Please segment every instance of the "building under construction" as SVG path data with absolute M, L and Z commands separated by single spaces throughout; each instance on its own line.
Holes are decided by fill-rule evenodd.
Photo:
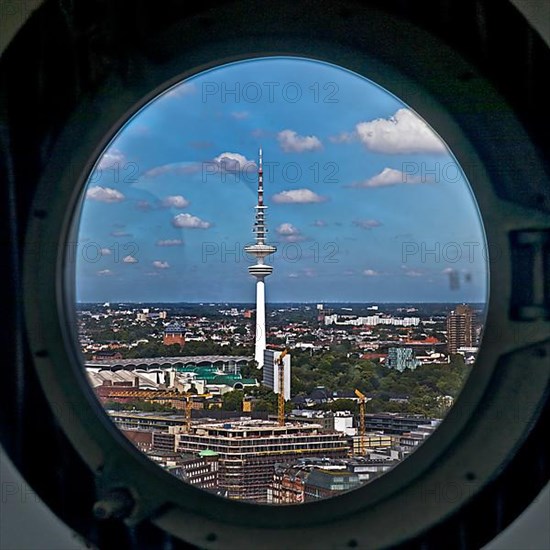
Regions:
M 290 423 L 282 426 L 275 422 L 260 420 L 242 420 L 231 423 L 205 423 L 192 426 L 190 433 L 182 433 L 178 435 L 178 452 L 195 453 L 209 449 L 219 454 L 219 487 L 222 493 L 229 498 L 250 501 L 267 502 L 267 490 L 272 482 L 276 463 L 284 463 L 293 464 L 301 458 L 312 457 L 343 458 L 348 456 L 351 451 L 350 441 L 344 434 L 337 432 L 322 432 L 321 427 L 313 424 Z

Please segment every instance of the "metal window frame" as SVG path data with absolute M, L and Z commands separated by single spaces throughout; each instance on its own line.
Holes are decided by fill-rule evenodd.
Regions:
M 534 429 L 547 405 L 550 370 L 548 303 L 529 308 L 530 304 L 511 302 L 518 285 L 535 284 L 510 269 L 515 246 L 550 230 L 549 210 L 502 199 L 499 166 L 510 166 L 509 177 L 520 185 L 523 177 L 536 177 L 550 186 L 543 162 L 509 105 L 477 70 L 433 35 L 385 13 L 365 6 L 338 11 L 331 2 L 318 2 L 307 19 L 299 2 L 272 4 L 269 10 L 255 11 L 255 3 L 243 2 L 182 20 L 160 38 L 162 45 L 155 60 L 130 51 L 132 63 L 82 100 L 56 141 L 37 191 L 28 228 L 25 256 L 24 294 L 28 336 L 38 377 L 61 426 L 97 478 L 98 494 L 108 502 L 121 490 L 127 491 L 131 505 L 125 506 L 124 520 L 131 525 L 147 518 L 178 537 L 202 547 L 228 548 L 243 547 L 288 548 L 349 547 L 384 548 L 413 540 L 467 509 L 469 502 L 495 482 Z M 301 505 L 299 515 L 293 507 L 268 507 L 224 500 L 190 486 L 173 483 L 173 479 L 138 452 L 111 424 L 85 379 L 71 331 L 71 296 L 66 293 L 72 276 L 66 265 L 66 243 L 75 236 L 70 222 L 86 178 L 101 151 L 128 117 L 170 84 L 224 62 L 274 54 L 296 55 L 331 62 L 362 74 L 395 93 L 429 121 L 450 146 L 472 185 L 483 217 L 488 243 L 496 253 L 491 258 L 489 311 L 483 345 L 475 367 L 457 403 L 435 433 L 413 455 L 390 472 L 362 488 L 327 501 Z M 512 136 L 521 143 L 521 161 L 529 160 L 528 172 L 514 158 L 514 144 L 506 140 Z M 483 141 L 482 134 L 504 138 L 497 148 Z M 491 105 L 490 112 L 479 109 L 469 118 L 468 106 Z M 535 271 L 532 276 L 540 285 L 546 274 Z M 253 28 L 246 15 L 255 12 Z

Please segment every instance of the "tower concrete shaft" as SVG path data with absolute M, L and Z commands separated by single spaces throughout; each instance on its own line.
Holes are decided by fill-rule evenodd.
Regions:
M 270 255 L 276 252 L 276 247 L 265 243 L 267 231 L 265 220 L 265 211 L 268 207 L 264 205 L 264 200 L 262 154 L 262 150 L 260 147 L 259 154 L 258 181 L 258 191 L 255 220 L 253 231 L 255 234 L 255 243 L 245 247 L 245 252 L 256 258 L 256 263 L 248 268 L 250 274 L 256 278 L 256 323 L 255 346 L 255 359 L 259 368 L 263 367 L 263 355 L 266 348 L 265 300 L 265 278 L 272 273 L 273 267 L 269 265 L 265 264 L 265 258 Z

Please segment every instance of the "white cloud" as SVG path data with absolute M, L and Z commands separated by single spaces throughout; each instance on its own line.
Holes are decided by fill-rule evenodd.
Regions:
M 411 277 L 419 277 L 423 276 L 423 273 L 419 271 L 413 270 L 407 270 L 405 273 L 406 276 Z
M 324 220 L 320 219 L 318 219 L 314 221 L 312 225 L 316 227 L 325 227 L 329 224 Z
M 382 225 L 380 221 L 373 219 L 366 219 L 362 220 L 355 220 L 351 223 L 356 226 L 361 228 L 369 230 L 373 228 L 378 227 Z
M 283 151 L 288 152 L 300 152 L 317 150 L 322 148 L 322 142 L 315 136 L 300 136 L 293 130 L 286 129 L 278 133 L 277 138 Z
M 163 97 L 168 98 L 179 98 L 195 93 L 197 90 L 197 86 L 193 83 L 184 83 L 174 87 L 165 93 Z
M 330 136 L 329 139 L 332 143 L 350 143 L 356 140 L 358 135 L 354 132 L 343 132 L 339 134 L 334 136 Z
M 154 167 L 146 171 L 142 176 L 146 178 L 155 178 L 166 174 L 183 175 L 195 174 L 201 170 L 201 163 L 180 162 L 178 163 L 171 163 Z
M 169 262 L 165 261 L 156 260 L 152 262 L 152 264 L 153 266 L 158 269 L 166 269 L 170 268 Z
M 161 203 L 163 207 L 171 208 L 169 207 L 179 208 L 183 208 L 187 207 L 190 203 L 186 198 L 180 195 L 172 195 L 174 196 L 169 196 L 163 199 Z
M 284 241 L 289 242 L 296 242 L 304 239 L 304 238 L 299 229 L 292 224 L 287 222 L 281 224 L 276 228 L 276 232 Z
M 259 128 L 257 128 L 251 131 L 251 136 L 255 138 L 256 139 L 263 138 L 269 136 L 269 132 L 266 131 L 266 130 Z
M 97 272 L 97 275 L 100 276 L 112 276 L 113 274 L 113 272 L 112 271 L 108 269 L 104 269 Z
M 129 264 L 133 264 L 138 263 L 138 260 L 134 257 L 130 255 L 127 256 L 123 258 L 123 262 Z
M 89 189 L 86 194 L 86 199 L 93 200 L 99 202 L 110 203 L 114 203 L 124 201 L 125 197 L 122 193 L 117 190 L 111 188 L 98 186 L 94 186 Z
M 121 230 L 111 231 L 110 236 L 112 236 L 118 238 L 128 237 L 132 237 L 132 234 L 128 232 Z
M 138 200 L 135 205 L 137 209 L 143 212 L 147 212 L 147 211 L 151 210 L 152 206 L 150 202 L 146 200 Z
M 203 220 L 196 216 L 186 213 L 181 213 L 173 217 L 172 223 L 175 227 L 179 228 L 200 229 L 206 229 L 211 227 L 211 223 Z
M 454 268 L 448 267 L 444 269 L 443 269 L 441 273 L 446 274 L 456 273 L 455 272 L 456 270 Z
M 303 269 L 302 269 L 298 272 L 292 272 L 287 275 L 290 278 L 296 279 L 305 277 L 310 278 L 315 277 L 316 273 L 314 269 L 310 268 L 305 268 Z
M 302 189 L 283 191 L 273 196 L 273 201 L 276 203 L 317 203 L 325 201 L 326 197 L 321 196 L 309 189 L 304 188 Z
M 378 174 L 366 180 L 352 184 L 352 187 L 362 188 L 366 188 L 390 186 L 401 184 L 418 184 L 427 182 L 427 180 L 423 180 L 420 176 L 414 176 L 410 174 L 407 174 L 399 170 L 386 167 Z
M 148 170 L 144 173 L 144 177 L 153 178 L 174 172 L 180 168 L 179 164 L 164 164 L 166 165 L 161 165 Z
M 246 111 L 237 111 L 230 113 L 230 116 L 235 119 L 237 120 L 241 120 L 245 119 L 249 117 L 250 113 Z
M 183 245 L 183 240 L 179 239 L 167 239 L 163 240 L 158 240 L 156 243 L 157 246 L 166 247 L 175 246 L 179 246 Z
M 148 125 L 136 123 L 131 123 L 126 129 L 131 135 L 140 136 L 145 136 L 150 135 L 151 130 L 150 129 Z
M 295 235 L 300 234 L 300 232 L 295 226 L 290 223 L 283 223 L 278 226 L 276 230 L 279 235 Z
M 98 168 L 102 170 L 112 168 L 117 166 L 117 164 L 120 169 L 120 165 L 125 162 L 125 155 L 119 150 L 115 148 L 107 150 L 101 158 L 98 164 Z
M 363 275 L 370 277 L 376 276 L 380 274 L 376 271 L 371 269 L 366 269 L 363 271 Z
M 393 154 L 432 153 L 443 153 L 447 152 L 446 146 L 427 124 L 414 113 L 408 109 L 403 108 L 398 110 L 390 119 L 378 119 L 366 122 L 361 122 L 356 125 L 356 133 L 359 140 L 370 150 L 382 153 Z
M 112 254 L 112 253 L 111 249 L 107 248 L 101 248 L 100 252 L 102 256 L 107 256 Z
M 245 156 L 238 153 L 224 152 L 219 155 L 213 159 L 213 162 L 219 164 L 222 169 L 230 171 L 241 170 L 256 168 L 255 162 L 248 159 Z

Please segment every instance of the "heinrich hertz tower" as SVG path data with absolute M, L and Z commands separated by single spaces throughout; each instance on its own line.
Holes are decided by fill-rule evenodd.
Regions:
M 263 189 L 262 149 L 260 147 L 259 154 L 258 181 L 258 198 L 257 200 L 255 220 L 253 231 L 255 234 L 255 243 L 245 247 L 245 251 L 256 259 L 256 263 L 248 268 L 250 274 L 256 278 L 256 327 L 255 350 L 255 359 L 259 367 L 263 367 L 264 357 L 264 351 L 266 347 L 265 301 L 265 284 L 264 279 L 273 272 L 273 267 L 264 263 L 264 259 L 268 256 L 276 252 L 276 247 L 265 243 L 267 230 L 265 223 L 265 211 L 268 206 L 264 206 Z

